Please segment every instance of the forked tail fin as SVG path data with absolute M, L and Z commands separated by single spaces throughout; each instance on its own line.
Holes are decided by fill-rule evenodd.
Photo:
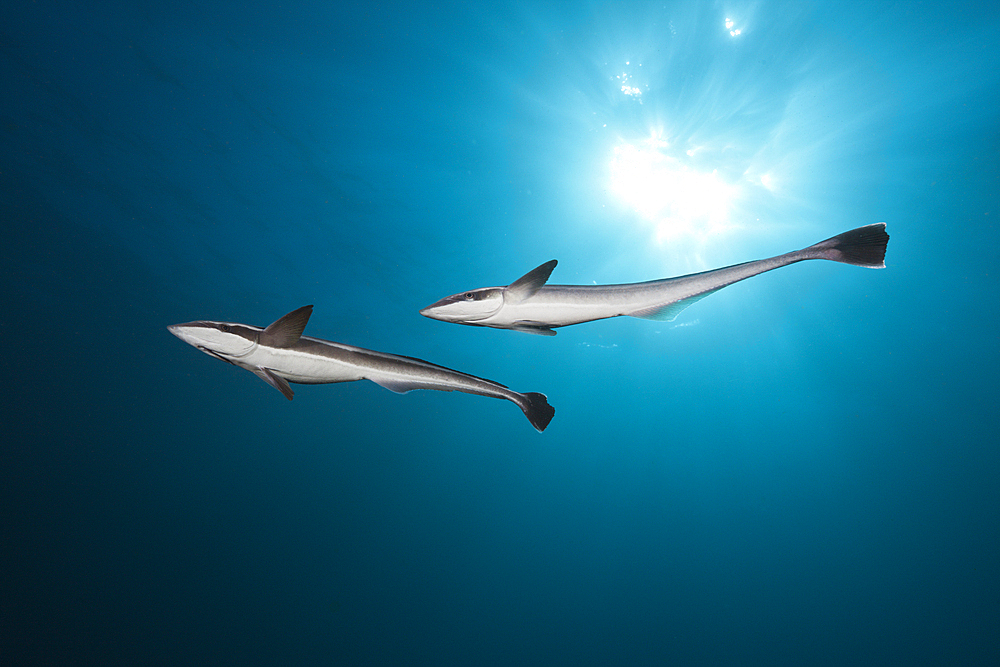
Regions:
M 537 431 L 543 432 L 553 417 L 555 412 L 554 408 L 547 403 L 547 397 L 543 394 L 535 392 L 529 392 L 522 394 L 525 400 L 523 404 L 519 404 L 530 422 Z
M 854 265 L 871 268 L 885 268 L 884 260 L 889 236 L 885 230 L 886 223 L 876 223 L 851 230 L 838 235 L 809 247 L 804 251 L 814 251 L 813 257 Z

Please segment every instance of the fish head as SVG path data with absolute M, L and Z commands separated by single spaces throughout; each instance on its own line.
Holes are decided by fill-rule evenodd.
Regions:
M 232 323 L 207 321 L 195 321 L 182 324 L 171 325 L 167 327 L 170 332 L 185 342 L 212 356 L 231 363 L 235 360 L 248 355 L 257 348 L 260 329 Z
M 504 287 L 486 287 L 472 290 L 452 295 L 440 300 L 433 304 L 420 310 L 420 314 L 432 319 L 454 323 L 474 323 L 488 318 L 500 310 L 504 302 Z

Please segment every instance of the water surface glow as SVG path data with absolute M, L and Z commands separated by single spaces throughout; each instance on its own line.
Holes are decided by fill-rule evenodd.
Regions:
M 652 226 L 657 242 L 674 241 L 680 236 L 700 237 L 727 232 L 731 226 L 730 215 L 733 200 L 739 196 L 741 186 L 728 183 L 721 179 L 717 170 L 706 172 L 692 167 L 684 161 L 694 151 L 688 151 L 675 156 L 666 141 L 652 137 L 637 145 L 625 143 L 615 147 L 610 164 L 611 187 L 615 194 Z

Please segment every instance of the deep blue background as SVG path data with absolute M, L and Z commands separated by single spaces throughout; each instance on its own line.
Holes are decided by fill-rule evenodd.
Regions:
M 0 9 L 0 215 L 3 219 L 4 444 L 0 450 L 0 663 L 19 664 L 771 664 L 996 664 L 1000 657 L 1000 461 L 995 379 L 1000 368 L 997 201 L 1000 184 L 1000 11 L 983 3 L 455 3 L 426 7 L 416 3 L 56 2 L 41 0 Z M 663 277 L 778 254 L 878 220 L 892 235 L 884 272 L 810 261 L 733 286 L 664 323 L 622 318 L 563 329 L 555 339 L 449 325 L 420 318 L 416 310 L 453 291 L 508 282 L 555 256 L 559 283 L 626 282 Z M 264 324 L 305 303 L 316 304 L 309 335 L 425 359 L 548 395 L 558 414 L 541 436 L 510 403 L 435 391 L 396 396 L 369 382 L 299 388 L 292 404 L 254 377 L 197 352 L 168 334 L 165 325 L 199 318 Z M 690 172 L 711 173 L 738 192 L 714 224 L 671 217 L 667 236 L 612 184 L 615 147 L 638 145 Z

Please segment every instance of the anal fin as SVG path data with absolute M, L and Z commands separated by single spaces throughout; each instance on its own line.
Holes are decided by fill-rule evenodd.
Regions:
M 700 300 L 719 290 L 710 290 L 684 299 L 663 305 L 659 305 L 634 311 L 626 314 L 632 317 L 658 321 L 672 321 L 684 310 Z
M 421 383 L 398 378 L 367 378 L 386 389 L 399 394 L 406 393 L 413 390 L 431 388 Z

